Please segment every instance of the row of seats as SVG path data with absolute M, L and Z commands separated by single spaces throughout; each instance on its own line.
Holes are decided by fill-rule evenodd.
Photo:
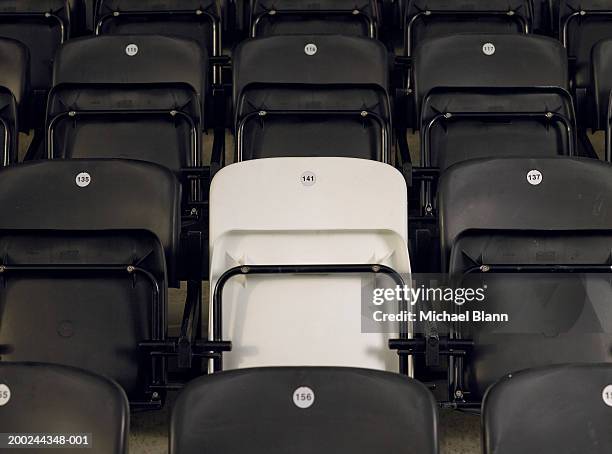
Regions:
M 410 51 L 412 44 L 428 37 L 436 36 L 449 30 L 514 33 L 536 33 L 565 36 L 573 21 L 589 13 L 606 12 L 609 6 L 605 1 L 545 0 L 513 0 L 489 1 L 459 0 L 451 2 L 444 0 L 401 0 L 396 2 L 384 0 L 365 0 L 360 3 L 337 0 L 330 0 L 314 3 L 280 0 L 216 1 L 165 0 L 150 4 L 132 0 L 50 0 L 43 2 L 27 0 L 16 0 L 6 4 L 4 14 L 26 14 L 38 20 L 45 19 L 63 29 L 66 37 L 120 32 L 137 33 L 145 29 L 157 28 L 165 33 L 190 33 L 198 38 L 213 52 L 220 49 L 222 35 L 232 42 L 240 39 L 303 33 L 341 33 L 346 35 L 385 39 L 396 39 Z
M 231 84 L 221 84 L 216 51 L 207 50 L 203 42 L 185 42 L 176 37 L 174 44 L 163 44 L 134 33 L 159 32 L 193 39 L 196 35 L 169 4 L 160 11 L 132 11 L 133 5 L 106 5 L 103 1 L 99 8 L 110 8 L 103 22 L 118 23 L 100 38 L 71 40 L 57 51 L 63 39 L 45 56 L 38 55 L 42 47 L 8 31 L 3 35 L 20 40 L 27 50 L 10 40 L 4 43 L 6 50 L 18 56 L 1 85 L 15 96 L 14 106 L 7 92 L 4 96 L 5 163 L 16 161 L 16 130 L 39 127 L 28 157 L 78 155 L 82 146 L 95 156 L 101 147 L 89 138 L 62 137 L 69 118 L 80 132 L 84 120 L 121 110 L 124 119 L 119 136 L 141 145 L 154 148 L 181 147 L 181 156 L 161 159 L 174 165 L 199 164 L 201 152 L 198 123 L 205 129 L 225 127 L 224 89 L 232 85 L 232 125 L 237 137 L 237 159 L 285 155 L 328 154 L 357 156 L 389 162 L 410 161 L 404 136 L 406 126 L 421 130 L 422 142 L 421 160 L 424 165 L 443 167 L 462 158 L 482 155 L 484 139 L 476 144 L 468 137 L 479 137 L 464 121 L 476 123 L 476 132 L 495 136 L 495 144 L 502 154 L 523 154 L 525 148 L 540 149 L 545 153 L 594 156 L 594 150 L 584 135 L 585 128 L 609 130 L 609 96 L 607 58 L 610 46 L 605 35 L 582 18 L 564 40 L 570 59 L 558 40 L 484 27 L 490 34 L 470 35 L 447 35 L 466 29 L 446 23 L 465 18 L 454 10 L 439 14 L 443 30 L 425 35 L 411 51 L 408 90 L 398 81 L 385 47 L 379 41 L 357 36 L 294 35 L 259 37 L 241 43 L 234 52 Z M 195 91 L 143 109 L 141 101 L 124 100 L 136 94 L 122 87 L 123 94 L 109 104 L 96 98 L 109 95 L 107 86 L 121 84 L 159 84 L 158 94 L 167 90 L 167 84 L 190 84 Z M 189 142 L 176 143 L 176 135 L 150 136 L 151 140 L 142 140 L 132 116 L 144 110 L 159 122 L 171 120 L 190 130 Z M 583 34 L 591 40 L 579 58 L 569 45 L 570 35 L 580 39 Z M 36 35 L 31 23 L 22 24 L 7 12 L 10 27 Z M 213 154 L 216 163 L 222 160 L 224 138 L 221 130 Z M 113 73 L 83 69 L 85 62 L 93 68 L 119 68 L 125 79 Z M 431 4 L 413 25 L 438 16 Z M 523 130 L 519 148 L 505 138 L 516 130 Z M 281 142 L 288 137 L 303 145 L 288 152 Z M 471 28 L 476 25 L 473 4 L 465 19 Z M 199 117 L 192 112 L 198 95 L 204 107 Z M 342 27 L 330 20 L 328 32 L 342 33 Z M 86 97 L 74 95 L 86 85 L 97 85 L 88 88 Z M 310 21 L 297 13 L 289 23 Z M 457 141 L 454 133 L 456 121 L 462 120 Z M 160 47 L 152 61 L 150 46 Z M 392 151 L 397 140 L 400 154 L 397 158 Z M 598 21 L 605 21 L 606 14 L 593 14 Z M 291 66 L 277 56 L 291 56 Z M 424 210 L 430 209 L 431 202 L 424 199 Z M 447 162 L 447 148 L 455 151 Z M 479 68 L 479 76 L 474 78 L 472 68 Z M 26 105 L 36 98 L 37 108 Z M 210 65 L 218 70 L 208 77 Z M 513 91 L 503 97 L 499 90 Z M 180 62 L 180 70 L 169 69 Z M 163 28 L 167 21 L 175 28 Z M 569 93 L 574 94 L 574 107 Z
M 264 368 L 225 372 L 195 380 L 180 394 L 170 421 L 169 454 L 193 454 L 207 452 L 241 453 L 247 448 L 262 452 L 274 451 L 304 453 L 318 451 L 366 453 L 381 449 L 413 454 L 438 454 L 438 413 L 430 393 L 421 383 L 399 375 L 362 369 L 313 367 L 309 368 Z M 504 378 L 491 388 L 483 404 L 483 453 L 488 454 L 510 454 L 518 451 L 536 450 L 545 454 L 583 452 L 603 454 L 611 451 L 612 443 L 609 427 L 612 420 L 612 366 L 600 364 L 556 366 L 517 373 Z M 121 389 L 113 382 L 77 369 L 37 363 L 0 364 L 0 376 L 8 397 L 0 400 L 0 424 L 9 433 L 66 433 L 67 426 L 74 437 L 68 438 L 75 446 L 84 444 L 92 454 L 126 454 L 129 419 L 126 399 Z M 543 412 L 546 412 L 547 424 L 542 424 Z
M 204 3 L 167 0 L 150 5 L 140 1 L 114 0 L 91 2 L 76 0 L 50 0 L 46 1 L 16 0 L 0 6 L 0 36 L 18 40 L 29 49 L 31 64 L 31 89 L 28 97 L 28 113 L 23 128 L 29 128 L 42 125 L 46 93 L 53 85 L 53 63 L 57 49 L 70 38 L 78 35 L 86 26 L 78 23 L 86 17 L 97 35 L 165 34 L 196 41 L 206 56 L 212 56 L 214 71 L 211 81 L 221 84 L 221 30 L 228 21 L 221 18 L 222 12 L 247 10 L 253 39 L 273 36 L 334 34 L 371 38 L 386 6 L 374 0 L 356 7 L 352 2 L 334 1 L 313 4 L 309 3 L 252 1 L 249 5 L 233 4 L 225 5 L 210 1 Z M 522 35 L 531 30 L 535 11 L 547 10 L 557 11 L 556 3 L 525 0 L 495 2 L 412 0 L 408 2 L 397 2 L 398 14 L 406 25 L 407 56 L 413 57 L 417 49 L 424 41 L 465 32 L 498 35 Z M 559 14 L 543 14 L 557 17 L 560 41 L 567 50 L 570 63 L 571 89 L 576 95 L 580 124 L 585 127 L 602 126 L 590 107 L 603 105 L 594 101 L 592 86 L 591 54 L 599 41 L 611 38 L 607 31 L 611 5 L 601 1 L 585 2 L 566 1 L 561 3 Z M 405 88 L 398 84 L 392 88 Z M 77 22 L 72 28 L 71 21 Z
M 413 128 L 421 130 L 421 165 L 442 168 L 466 158 L 488 156 L 493 143 L 498 156 L 522 155 L 536 149 L 543 155 L 595 155 L 587 138 L 578 129 L 564 49 L 554 40 L 539 36 L 465 34 L 439 38 L 424 42 L 415 53 L 411 78 L 412 101 L 394 122 L 405 125 L 408 111 L 414 112 Z M 410 162 L 409 154 L 401 139 L 406 132 L 394 127 L 388 56 L 383 46 L 375 41 L 352 37 L 309 35 L 265 38 L 244 42 L 235 50 L 233 70 L 233 126 L 236 136 L 236 161 L 275 156 L 352 156 L 388 162 Z M 115 156 L 153 160 L 174 169 L 203 165 L 200 130 L 215 122 L 208 106 L 207 58 L 194 43 L 171 37 L 147 35 L 127 35 L 77 39 L 66 44 L 59 50 L 54 66 L 53 82 L 46 109 L 46 150 L 32 152 L 29 157 L 105 157 L 111 144 Z M 5 162 L 15 162 L 17 118 L 27 94 L 27 53 L 16 41 L 2 40 L 3 51 L 15 56 L 2 84 L 16 99 L 5 93 Z M 591 127 L 598 130 L 610 130 L 608 64 L 611 42 L 603 41 L 596 46 L 593 57 L 592 104 L 596 106 Z M 107 128 L 110 121 L 114 125 L 112 143 L 96 139 L 100 127 Z M 223 163 L 223 133 L 213 148 L 213 162 Z M 307 55 L 306 46 L 314 46 L 315 55 Z M 296 144 L 290 151 L 284 144 L 287 139 Z
M 460 406 L 478 405 L 488 387 L 506 373 L 547 364 L 611 361 L 612 315 L 609 301 L 610 243 L 612 166 L 592 159 L 563 157 L 474 159 L 453 165 L 444 172 L 438 184 L 440 263 L 458 288 L 487 288 L 486 311 L 511 315 L 505 323 L 410 323 L 406 320 L 385 324 L 385 329 L 363 330 L 371 314 L 357 309 L 375 289 L 407 284 L 411 269 L 408 244 L 407 188 L 403 175 L 389 165 L 361 158 L 265 158 L 229 165 L 216 174 L 210 187 L 209 277 L 210 293 L 209 336 L 201 335 L 199 277 L 182 275 L 181 257 L 195 254 L 192 241 L 181 241 L 187 227 L 182 219 L 181 186 L 174 172 L 156 164 L 120 159 L 49 160 L 12 166 L 0 171 L 0 206 L 2 210 L 2 282 L 0 345 L 3 361 L 45 361 L 83 367 L 117 380 L 135 405 L 161 406 L 165 389 L 175 386 L 173 372 L 200 374 L 207 359 L 212 371 L 276 365 L 355 366 L 392 371 L 445 383 L 438 398 Z M 178 337 L 168 337 L 167 290 L 190 278 L 183 323 Z M 458 314 L 480 308 L 458 306 Z

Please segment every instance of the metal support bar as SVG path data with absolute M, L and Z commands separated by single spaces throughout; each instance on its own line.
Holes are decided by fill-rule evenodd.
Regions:
M 61 17 L 56 14 L 52 12 L 0 12 L 0 18 L 16 19 L 25 18 L 41 18 L 54 20 L 58 23 L 60 30 L 60 44 L 63 44 L 68 38 L 68 29 L 67 25 Z
M 368 29 L 368 38 L 376 38 L 377 33 L 376 24 L 373 18 L 357 9 L 349 10 L 334 10 L 330 9 L 316 10 L 278 10 L 272 9 L 256 16 L 252 21 L 250 38 L 257 38 L 257 29 L 261 21 L 266 17 L 275 17 L 281 15 L 291 16 L 292 15 L 296 15 L 327 16 L 333 15 L 338 16 L 357 17 L 365 22 Z
M 565 273 L 612 273 L 612 264 L 607 264 L 566 265 L 560 264 L 514 264 L 510 265 L 500 264 L 483 264 L 468 268 L 461 276 L 477 273 Z
M 424 10 L 413 15 L 407 23 L 404 38 L 405 50 L 406 56 L 411 56 L 413 35 L 413 28 L 416 21 L 422 18 L 436 16 L 449 17 L 451 18 L 459 16 L 464 17 L 472 17 L 476 20 L 483 17 L 498 17 L 500 18 L 507 17 L 509 22 L 516 22 L 521 28 L 523 33 L 527 34 L 530 32 L 531 24 L 529 19 L 517 11 L 513 10 L 502 11 L 484 10 L 446 10 L 442 11 L 430 10 Z
M 262 119 L 268 116 L 296 116 L 300 115 L 329 117 L 330 116 L 338 116 L 359 117 L 364 120 L 370 118 L 374 119 L 381 129 L 381 150 L 382 154 L 381 158 L 382 162 L 389 163 L 389 157 L 390 153 L 389 146 L 389 124 L 377 114 L 373 112 L 365 110 L 290 110 L 263 110 L 259 111 L 251 112 L 239 119 L 237 127 L 236 148 L 237 146 L 237 162 L 243 161 L 244 137 L 244 129 L 246 124 L 250 121 L 256 118 Z
M 123 17 L 151 17 L 164 16 L 173 18 L 177 17 L 181 17 L 191 18 L 196 17 L 201 22 L 205 22 L 201 19 L 205 19 L 211 24 L 212 30 L 212 53 L 213 57 L 221 55 L 222 43 L 222 32 L 221 21 L 218 17 L 203 9 L 195 10 L 178 10 L 154 11 L 148 10 L 144 11 L 114 11 L 101 16 L 96 22 L 95 31 L 95 35 L 100 35 L 103 27 L 106 22 L 115 19 Z M 222 70 L 213 64 L 213 83 L 221 83 L 220 74 Z M 206 39 L 209 37 L 203 37 Z
M 563 21 L 561 27 L 561 40 L 563 45 L 567 50 L 569 42 L 569 26 L 575 19 L 580 18 L 585 18 L 589 16 L 612 16 L 612 10 L 602 10 L 592 11 L 584 10 L 580 9 L 567 16 Z
M 9 124 L 7 122 L 4 118 L 0 118 L 0 124 L 3 129 L 3 137 L 4 143 L 3 152 L 3 156 L 2 163 L 3 161 L 3 166 L 7 166 L 11 164 L 10 142 L 12 142 L 12 137 Z
M 167 109 L 153 109 L 149 110 L 143 109 L 138 109 L 134 110 L 74 110 L 62 112 L 51 118 L 47 127 L 47 155 L 48 159 L 55 159 L 54 144 L 54 130 L 59 121 L 68 118 L 75 120 L 79 117 L 106 116 L 137 116 L 141 115 L 156 116 L 167 116 L 171 118 L 179 117 L 186 121 L 190 127 L 192 164 L 196 167 L 201 164 L 199 149 L 199 135 L 195 121 L 191 116 L 179 110 Z
M 212 298 L 212 313 L 213 341 L 223 343 L 223 321 L 222 317 L 223 299 L 223 291 L 227 282 L 236 276 L 257 275 L 277 275 L 296 274 L 300 275 L 323 274 L 359 274 L 370 273 L 387 275 L 398 285 L 403 287 L 405 283 L 402 277 L 398 272 L 387 266 L 378 264 L 332 264 L 328 265 L 249 265 L 237 266 L 229 269 L 220 276 L 215 285 Z M 413 376 L 408 355 L 400 355 L 400 373 Z M 408 322 L 399 323 L 399 333 L 400 339 L 407 340 L 411 335 Z M 224 359 L 220 356 L 213 360 L 213 371 L 222 371 Z

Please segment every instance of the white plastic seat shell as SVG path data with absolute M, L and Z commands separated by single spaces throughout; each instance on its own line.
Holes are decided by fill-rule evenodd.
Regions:
M 254 160 L 230 165 L 220 171 L 213 180 L 210 193 L 211 300 L 217 279 L 229 268 L 245 265 L 381 264 L 389 266 L 406 277 L 411 272 L 407 244 L 407 190 L 404 178 L 397 170 L 387 164 L 354 158 L 312 157 L 306 158 L 275 158 Z M 347 366 L 398 371 L 398 356 L 387 348 L 387 341 L 394 334 L 362 333 L 361 299 L 382 280 L 369 275 L 289 275 L 259 276 L 235 277 L 226 284 L 223 296 L 223 337 L 233 342 L 233 351 L 224 355 L 224 369 L 265 366 Z

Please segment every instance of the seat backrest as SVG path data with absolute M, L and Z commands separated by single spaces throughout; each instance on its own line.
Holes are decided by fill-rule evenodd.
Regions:
M 585 365 L 580 363 L 527 370 L 510 374 L 489 389 L 483 404 L 484 454 L 513 454 L 519 452 L 536 452 L 547 454 L 578 452 L 596 454 L 603 454 L 612 452 L 612 364 Z
M 249 161 L 229 166 L 217 173 L 211 185 L 210 202 L 211 300 L 220 277 L 230 268 L 247 265 L 317 265 L 380 264 L 389 266 L 399 273 L 410 274 L 410 267 L 407 249 L 407 193 L 405 180 L 399 172 L 388 165 L 366 159 L 330 158 L 274 158 Z M 392 370 L 398 370 L 397 356 L 387 348 L 388 333 L 370 331 L 362 333 L 363 314 L 359 304 L 374 282 L 371 274 L 349 275 L 331 272 L 318 275 L 286 275 L 237 277 L 227 282 L 223 296 L 223 335 L 234 342 L 232 352 L 225 354 L 225 368 L 270 365 L 328 365 L 353 366 Z M 383 287 L 389 283 L 381 277 L 378 284 Z M 280 338 L 285 346 L 277 349 Z
M 592 159 L 551 157 L 534 159 L 506 158 L 473 160 L 458 164 L 446 170 L 440 179 L 438 194 L 442 249 L 442 258 L 444 263 L 460 235 L 471 230 L 490 231 L 502 231 L 506 230 L 530 232 L 536 231 L 549 232 L 552 237 L 557 232 L 573 231 L 609 231 L 612 221 L 612 166 Z
M 533 18 L 532 6 L 530 0 L 410 0 L 405 12 L 404 21 L 407 54 L 411 55 L 415 47 L 424 40 L 442 36 L 460 33 L 488 33 L 492 34 L 515 33 L 526 33 L 531 30 Z
M 595 129 L 604 130 L 608 127 L 608 114 L 612 89 L 612 64 L 609 63 L 612 58 L 612 39 L 607 39 L 599 42 L 594 46 L 592 51 L 591 72 L 591 91 L 595 108 L 594 112 L 595 121 L 593 124 Z
M 432 89 L 424 101 L 421 113 L 421 135 L 424 154 L 423 165 L 437 167 L 442 171 L 457 162 L 468 159 L 488 157 L 527 157 L 573 155 L 576 148 L 576 123 L 571 94 L 561 88 L 524 88 L 520 90 L 513 88 L 450 88 Z
M 182 83 L 191 85 L 203 102 L 206 89 L 207 74 L 201 69 L 206 67 L 207 56 L 194 41 L 168 36 L 146 35 L 115 35 L 111 36 L 87 37 L 69 41 L 61 48 L 56 57 L 53 75 L 53 85 L 68 84 L 177 84 Z
M 237 454 L 247 449 L 256 453 L 291 452 L 298 454 L 325 452 L 364 454 L 381 450 L 402 452 L 408 454 L 434 454 L 438 452 L 437 429 L 437 413 L 432 395 L 421 383 L 401 375 L 361 369 L 288 367 L 241 370 L 210 375 L 193 381 L 181 394 L 174 407 L 170 432 L 170 454 L 188 454 L 222 452 L 228 454 Z M 393 421 L 391 425 L 384 427 L 379 424 L 380 420 Z
M 456 88 L 461 87 L 557 87 L 568 89 L 568 77 L 567 60 L 565 50 L 559 42 L 550 38 L 532 35 L 499 35 L 461 34 L 432 39 L 421 43 L 414 52 L 414 72 L 413 79 L 417 112 L 419 111 L 424 98 L 433 88 L 440 87 Z
M 237 151 L 237 160 L 284 156 L 346 156 L 389 162 L 390 149 L 391 111 L 388 90 L 389 77 L 387 51 L 381 43 L 368 38 L 333 35 L 294 35 L 269 37 L 251 40 L 241 43 L 234 54 L 234 110 Z
M 155 164 L 123 160 L 102 159 L 98 160 L 67 160 L 31 162 L 0 170 L 0 205 L 5 214 L 0 221 L 0 231 L 66 231 L 91 232 L 127 230 L 148 231 L 159 239 L 165 252 L 169 275 L 174 276 L 178 254 L 181 227 L 180 220 L 181 187 L 176 178 L 169 170 Z
M 50 159 L 116 158 L 133 159 L 157 163 L 178 173 L 186 167 L 199 167 L 203 159 L 199 137 L 201 108 L 199 99 L 193 89 L 187 84 L 138 84 L 134 85 L 62 84 L 52 90 L 47 108 L 47 143 L 46 156 Z
M 12 363 L 2 361 L 0 365 L 0 424 L 7 433 L 22 434 L 29 433 L 66 435 L 66 443 L 55 446 L 64 449 L 69 440 L 71 444 L 84 446 L 90 454 L 128 454 L 129 406 L 124 393 L 116 383 L 100 376 L 75 368 L 57 365 L 38 363 Z
M 308 1 L 282 0 L 255 0 L 252 5 L 250 37 L 263 37 L 275 35 L 306 34 L 333 34 L 368 37 L 376 37 L 379 16 L 377 0 L 362 0 L 358 2 L 351 0 L 326 0 L 322 2 L 313 3 Z
M 87 158 L 110 157 L 123 157 L 155 162 L 176 170 L 189 166 L 201 166 L 199 131 L 203 113 L 207 75 L 201 70 L 208 60 L 196 42 L 172 37 L 147 35 L 114 35 L 79 39 L 69 42 L 58 52 L 54 74 L 54 87 L 49 100 L 47 112 L 48 134 L 47 154 L 51 157 Z M 101 139 L 107 130 L 112 133 L 108 143 Z
M 249 85 L 260 84 L 268 86 L 289 85 L 302 85 L 325 86 L 341 84 L 346 87 L 352 85 L 381 87 L 385 92 L 388 88 L 389 67 L 386 49 L 380 42 L 358 37 L 327 35 L 297 35 L 293 36 L 277 36 L 245 41 L 238 45 L 233 55 L 234 66 L 233 71 L 233 94 L 234 106 L 238 105 L 240 97 Z
M 96 34 L 165 34 L 190 39 L 196 41 L 202 49 L 212 55 L 218 55 L 221 47 L 220 39 L 221 35 L 220 24 L 220 2 L 213 0 L 160 0 L 153 2 L 144 2 L 140 0 L 100 0 L 96 9 L 95 28 Z

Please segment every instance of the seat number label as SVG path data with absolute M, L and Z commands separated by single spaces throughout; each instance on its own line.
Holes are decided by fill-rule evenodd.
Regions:
M 484 43 L 482 47 L 482 51 L 485 55 L 490 56 L 494 54 L 496 50 L 495 45 L 492 43 Z
M 532 185 L 535 186 L 539 185 L 543 180 L 543 176 L 541 172 L 537 170 L 532 170 L 527 173 L 527 182 Z
M 75 181 L 77 186 L 81 188 L 87 187 L 91 182 L 91 177 L 89 173 L 85 172 L 81 172 L 76 176 Z
M 308 387 L 299 387 L 294 391 L 293 396 L 293 401 L 295 405 L 299 408 L 304 409 L 308 408 L 313 405 L 315 399 L 315 395 L 312 389 Z
M 602 397 L 605 404 L 611 407 L 612 407 L 612 384 L 610 384 L 605 387 L 602 392 Z
M 137 45 L 135 44 L 128 44 L 125 49 L 125 53 L 129 56 L 131 57 L 136 55 L 138 53 L 139 49 Z
M 300 178 L 300 182 L 305 186 L 313 186 L 316 182 L 316 176 L 313 172 L 309 171 L 307 171 L 302 174 Z
M 8 386 L 4 384 L 0 384 L 0 407 L 6 405 L 9 401 L 11 397 L 11 392 Z
M 318 49 L 315 43 L 309 43 L 305 45 L 304 50 L 305 54 L 309 56 L 312 56 L 316 54 Z

